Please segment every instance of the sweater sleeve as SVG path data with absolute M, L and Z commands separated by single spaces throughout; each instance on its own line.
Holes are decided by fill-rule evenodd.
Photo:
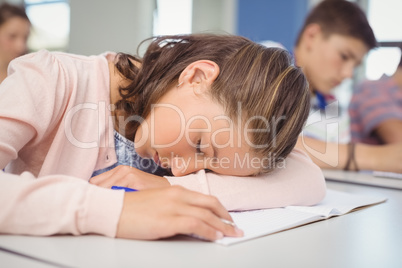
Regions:
M 34 144 L 38 141 L 42 140 L 52 126 L 56 124 L 55 120 L 63 111 L 61 102 L 65 102 L 66 98 L 66 80 L 57 63 L 48 51 L 40 51 L 40 52 L 29 54 L 16 59 L 9 64 L 8 71 L 8 77 L 0 84 L 0 124 L 2 131 L 0 131 L 0 168 L 3 169 L 9 162 L 18 158 L 19 151 L 29 143 Z
M 70 234 L 78 235 L 88 233 L 96 233 L 112 237 L 116 235 L 118 221 L 122 210 L 124 193 L 98 187 L 90 184 L 78 176 L 50 175 L 39 176 L 36 167 L 41 167 L 43 160 L 31 156 L 41 154 L 40 142 L 49 140 L 48 135 L 49 129 L 56 129 L 64 110 L 66 100 L 68 96 L 68 81 L 63 69 L 49 52 L 43 51 L 18 58 L 9 65 L 9 75 L 0 86 L 0 233 L 35 235 Z M 22 158 L 22 151 L 28 146 L 35 149 L 24 151 L 31 157 Z M 57 158 L 47 153 L 47 148 L 43 148 L 43 158 Z M 19 160 L 17 172 L 10 168 L 13 164 L 15 160 Z M 5 166 L 7 170 L 13 170 L 14 175 L 1 171 Z M 64 163 L 67 168 L 68 163 Z
M 319 202 L 324 198 L 326 190 L 325 180 L 322 172 L 320 168 L 312 162 L 310 158 L 303 152 L 295 148 L 286 159 L 282 168 L 278 168 L 271 173 L 252 177 L 242 177 L 222 175 L 214 173 L 207 173 L 203 170 L 196 173 L 181 177 L 166 177 L 172 185 L 180 185 L 186 188 L 206 194 L 215 195 L 228 210 L 241 210 L 283 207 L 291 205 L 302 205 L 306 206 L 313 205 Z
M 123 191 L 115 191 L 95 186 L 76 178 L 60 175 L 44 176 L 37 180 L 31 173 L 25 172 L 20 175 L 9 174 L 0 171 L 0 220 L 0 233 L 32 235 L 72 234 L 77 235 L 89 233 L 95 233 L 111 237 L 115 237 L 117 230 L 117 226 L 122 208 L 124 195 Z

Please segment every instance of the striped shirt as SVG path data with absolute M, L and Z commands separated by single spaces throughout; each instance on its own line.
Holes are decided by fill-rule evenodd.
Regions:
M 380 138 L 375 135 L 374 130 L 383 122 L 390 119 L 395 119 L 402 120 L 402 91 L 391 77 L 384 75 L 379 80 L 373 81 L 366 81 L 358 86 L 351 100 L 349 108 L 349 112 L 351 123 L 351 137 L 353 142 L 362 142 L 372 144 L 381 144 L 382 142 Z

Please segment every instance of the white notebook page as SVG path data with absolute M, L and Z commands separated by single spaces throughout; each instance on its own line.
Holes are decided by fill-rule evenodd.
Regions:
M 363 206 L 384 202 L 387 198 L 352 194 L 333 190 L 327 190 L 326 196 L 322 202 L 314 206 L 292 206 L 284 208 L 265 209 L 230 213 L 234 221 L 239 228 L 244 231 L 244 236 L 240 238 L 226 237 L 214 242 L 224 245 L 228 245 L 244 241 L 295 227 L 311 222 L 337 215 L 342 215 L 349 212 L 354 209 Z

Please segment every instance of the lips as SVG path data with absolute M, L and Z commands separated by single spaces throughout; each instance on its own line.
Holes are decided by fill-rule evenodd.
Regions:
M 158 165 L 161 166 L 161 164 L 158 153 L 156 151 L 153 157 L 153 161 Z

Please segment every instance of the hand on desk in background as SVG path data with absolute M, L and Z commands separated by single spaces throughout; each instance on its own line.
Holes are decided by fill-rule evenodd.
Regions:
M 378 154 L 371 160 L 373 161 L 372 166 L 374 167 L 373 170 L 386 171 L 398 173 L 402 173 L 402 141 L 397 143 L 392 143 L 384 145 L 378 146 L 376 148 Z
M 120 165 L 113 169 L 91 178 L 89 182 L 95 185 L 106 188 L 110 188 L 113 186 L 120 186 L 132 188 L 139 190 L 150 189 L 165 187 L 170 186 L 170 184 L 166 178 L 147 173 L 135 168 L 128 166 Z

